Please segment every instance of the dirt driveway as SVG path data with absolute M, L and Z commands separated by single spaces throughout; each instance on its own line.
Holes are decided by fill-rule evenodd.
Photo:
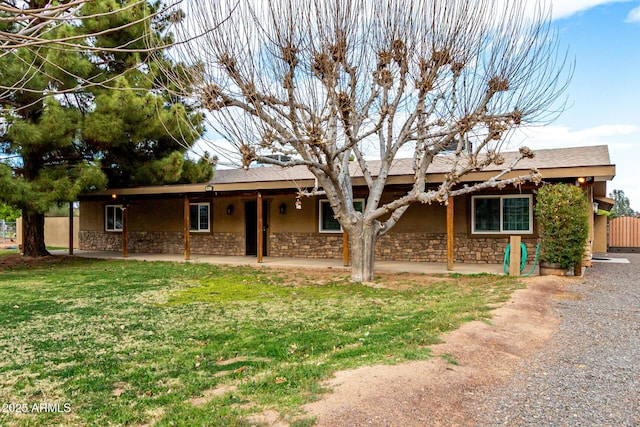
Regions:
M 585 280 L 580 278 L 558 278 L 545 276 L 525 279 L 528 287 L 515 292 L 511 300 L 496 310 L 490 322 L 477 321 L 469 323 L 445 336 L 443 343 L 432 347 L 434 357 L 427 361 L 419 361 L 390 366 L 374 366 L 339 372 L 328 384 L 334 391 L 322 399 L 305 407 L 309 415 L 316 416 L 319 426 L 475 426 L 477 414 L 483 411 L 485 390 L 501 385 L 508 379 L 522 359 L 544 345 L 558 328 L 559 321 L 553 315 L 550 308 L 552 299 L 575 299 L 579 296 L 566 292 L 570 283 Z

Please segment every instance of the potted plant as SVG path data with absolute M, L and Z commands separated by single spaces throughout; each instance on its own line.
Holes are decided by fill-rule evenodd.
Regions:
M 536 218 L 540 227 L 541 246 L 542 250 L 540 257 L 540 275 L 553 274 L 565 275 L 567 271 L 572 270 L 581 264 L 585 251 L 585 246 L 589 233 L 589 206 L 586 196 L 580 187 L 566 184 L 557 184 L 553 185 L 547 185 L 538 190 L 535 211 Z

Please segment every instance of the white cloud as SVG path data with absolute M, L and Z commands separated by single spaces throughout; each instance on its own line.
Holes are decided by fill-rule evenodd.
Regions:
M 553 8 L 553 18 L 556 19 L 565 18 L 585 10 L 601 5 L 614 3 L 627 2 L 632 0 L 552 0 Z
M 626 22 L 633 22 L 640 23 L 640 6 L 638 6 L 630 11 L 627 17 Z
M 618 125 L 602 125 L 594 127 L 576 130 L 566 126 L 560 125 L 528 128 L 518 131 L 513 137 L 511 146 L 516 145 L 527 145 L 534 149 L 566 147 L 571 146 L 614 145 L 620 146 L 629 144 L 630 135 L 637 140 L 640 139 L 640 126 L 624 124 Z

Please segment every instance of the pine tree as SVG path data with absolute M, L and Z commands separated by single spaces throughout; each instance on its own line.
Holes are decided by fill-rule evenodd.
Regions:
M 206 180 L 211 177 L 213 168 L 206 159 L 197 166 L 192 160 L 185 160 L 184 153 L 202 133 L 201 116 L 192 112 L 180 99 L 170 98 L 159 87 L 154 67 L 145 65 L 144 35 L 151 31 L 159 41 L 165 17 L 126 27 L 126 23 L 149 15 L 160 7 L 160 2 L 149 2 L 120 13 L 55 26 L 46 37 L 58 38 L 62 35 L 94 35 L 106 28 L 121 28 L 101 36 L 86 37 L 83 42 L 88 45 L 106 47 L 103 53 L 72 47 L 65 49 L 44 45 L 38 49 L 28 49 L 0 58 L 0 77 L 3 86 L 22 86 L 24 90 L 13 90 L 10 96 L 2 99 L 3 120 L 0 124 L 0 200 L 20 208 L 23 214 L 24 254 L 30 256 L 48 256 L 44 240 L 44 213 L 53 203 L 74 201 L 80 192 L 112 185 L 122 186 Z M 83 5 L 81 13 L 87 16 L 127 6 L 131 1 L 97 0 Z M 43 97 L 48 91 L 63 91 L 77 88 L 79 81 L 109 82 L 108 88 L 97 84 L 60 95 Z M 178 125 L 186 121 L 193 125 L 188 131 Z M 127 44 L 127 49 L 118 52 L 117 47 Z M 33 0 L 28 6 L 33 7 L 40 3 Z M 137 40 L 137 50 L 130 40 Z M 11 24 L 2 29 L 10 32 Z
M 640 215 L 631 208 L 629 198 L 625 194 L 623 190 L 618 190 L 614 189 L 612 195 L 611 193 L 609 197 L 615 200 L 614 208 L 611 209 L 610 218 L 613 218 L 625 216 L 637 217 Z

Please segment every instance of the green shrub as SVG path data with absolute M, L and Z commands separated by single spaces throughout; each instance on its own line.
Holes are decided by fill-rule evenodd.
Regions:
M 589 234 L 589 206 L 585 193 L 578 187 L 565 184 L 543 186 L 537 193 L 537 201 L 535 209 L 536 217 L 540 226 L 542 245 L 541 261 L 558 264 L 564 269 L 572 269 L 581 262 L 584 255 L 586 241 Z

